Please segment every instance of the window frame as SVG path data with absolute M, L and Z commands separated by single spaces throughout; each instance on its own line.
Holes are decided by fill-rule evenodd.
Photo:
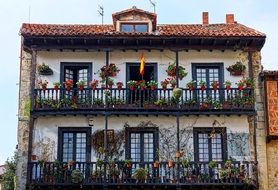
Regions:
M 140 137 L 145 133 L 152 133 L 154 134 L 153 139 L 154 150 L 153 153 L 153 158 L 154 160 L 158 160 L 159 159 L 157 155 L 156 156 L 156 151 L 159 147 L 159 131 L 157 127 L 127 127 L 125 130 L 125 157 L 126 159 L 130 159 L 131 157 L 131 141 L 130 134 L 133 133 L 140 133 Z M 144 157 L 144 151 L 140 151 L 140 160 L 142 161 Z M 144 142 L 141 141 L 140 144 L 140 148 L 141 150 L 144 149 Z
M 198 134 L 201 133 L 211 133 L 213 130 L 217 132 L 217 133 L 221 133 L 222 145 L 222 160 L 224 161 L 228 159 L 228 153 L 227 144 L 228 146 L 227 139 L 227 132 L 225 127 L 218 127 L 214 128 L 208 127 L 194 127 L 193 130 L 193 134 L 194 152 L 194 161 L 196 162 L 200 162 L 199 159 L 199 151 Z M 208 143 L 209 159 L 208 163 L 209 162 L 212 161 L 212 150 L 211 146 L 212 144 L 210 140 Z
M 90 162 L 91 160 L 91 135 L 92 131 L 91 127 L 59 127 L 58 130 L 58 147 L 57 156 L 58 160 L 62 162 L 63 160 L 63 133 L 67 132 L 70 133 L 76 133 L 85 132 L 86 134 L 86 162 Z M 76 147 L 77 146 L 73 147 L 73 154 L 76 153 Z
M 223 86 L 224 80 L 224 63 L 222 62 L 206 63 L 202 62 L 204 63 L 192 63 L 192 79 L 198 82 L 197 79 L 197 74 L 196 70 L 198 67 L 202 67 L 207 69 L 211 67 L 211 68 L 214 67 L 218 67 L 220 72 L 219 73 L 219 86 L 221 89 L 224 85 Z M 206 82 L 205 80 L 206 84 L 208 79 L 206 75 Z M 207 84 L 207 87 L 210 87 L 210 84 Z
M 88 67 L 87 84 L 88 87 L 89 85 L 89 84 L 92 79 L 92 62 L 61 62 L 60 65 L 60 84 L 63 84 L 65 76 L 65 67 Z
M 149 23 L 145 22 L 121 22 L 120 25 L 120 32 L 129 33 L 135 32 L 142 33 L 148 33 L 149 29 Z M 139 32 L 135 30 L 136 25 L 143 25 L 147 26 L 147 28 L 146 32 Z M 129 32 L 123 31 L 122 29 L 122 25 L 131 25 L 133 30 Z

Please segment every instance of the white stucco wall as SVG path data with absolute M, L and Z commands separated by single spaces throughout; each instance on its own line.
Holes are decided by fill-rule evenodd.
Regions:
M 57 157 L 58 135 L 58 127 L 89 127 L 88 121 L 88 117 L 82 116 L 58 116 L 56 117 L 41 117 L 36 119 L 34 128 L 33 145 L 35 145 L 33 148 L 33 154 L 39 157 L 40 153 L 40 147 L 36 146 L 37 143 L 43 139 L 50 138 L 54 145 L 53 149 L 51 151 L 52 156 L 49 158 L 54 161 Z M 215 116 L 193 116 L 187 117 L 185 116 L 180 118 L 180 128 L 181 130 L 185 128 L 189 129 L 193 129 L 193 127 L 226 127 L 228 133 L 249 133 L 248 126 L 247 116 L 223 116 L 219 117 Z M 131 117 L 123 116 L 118 117 L 114 116 L 110 116 L 108 120 L 108 129 L 121 130 L 127 122 L 131 127 L 135 127 L 143 121 L 146 122 L 150 121 L 155 124 L 160 128 L 158 129 L 174 127 L 176 126 L 176 118 L 171 116 L 172 117 L 161 116 L 157 117 L 155 116 L 151 116 L 147 117 L 143 116 L 135 117 L 137 116 L 129 116 Z M 94 126 L 92 128 L 92 134 L 97 130 L 104 129 L 105 123 L 104 117 L 98 116 L 93 118 L 94 122 Z M 189 141 L 189 147 L 193 149 L 193 136 L 191 133 L 191 137 Z M 92 154 L 91 158 L 93 162 L 97 159 L 92 149 Z
M 239 51 L 234 52 L 234 51 L 227 50 L 223 52 L 215 50 L 211 52 L 204 50 L 200 52 L 191 50 L 187 52 L 183 51 L 179 53 L 179 59 L 180 65 L 184 66 L 189 74 L 180 82 L 180 87 L 186 87 L 186 83 L 192 80 L 192 72 L 191 63 L 224 63 L 224 80 L 228 80 L 232 81 L 233 85 L 231 86 L 236 87 L 236 83 L 243 77 L 230 76 L 230 73 L 225 69 L 229 66 L 235 64 L 236 61 L 242 61 L 247 67 L 248 65 L 247 53 L 243 53 Z M 105 52 L 52 52 L 42 51 L 38 53 L 37 60 L 38 64 L 44 63 L 50 66 L 53 70 L 54 74 L 50 76 L 38 76 L 38 79 L 49 80 L 49 87 L 52 87 L 53 82 L 60 81 L 60 63 L 63 62 L 89 62 L 93 65 L 92 70 L 94 80 L 95 79 L 99 79 L 98 72 L 101 67 L 105 65 Z M 166 50 L 162 52 L 154 50 L 150 52 L 146 51 L 135 52 L 130 50 L 125 52 L 121 51 L 114 51 L 110 53 L 110 63 L 115 63 L 121 71 L 114 79 L 115 83 L 119 81 L 123 82 L 125 86 L 126 81 L 125 77 L 126 75 L 126 71 L 125 67 L 127 62 L 134 62 L 139 64 L 140 60 L 141 52 L 144 52 L 146 62 L 157 63 L 158 67 L 158 82 L 159 82 L 167 78 L 166 70 L 169 64 L 175 62 L 175 53 L 170 51 L 166 51 Z M 248 72 L 246 72 L 244 76 L 248 76 Z

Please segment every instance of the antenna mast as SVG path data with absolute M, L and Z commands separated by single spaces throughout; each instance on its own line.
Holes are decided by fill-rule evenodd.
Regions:
M 99 5 L 97 6 L 99 6 L 98 13 L 100 17 L 101 15 L 102 19 L 102 26 L 104 22 L 104 10 L 103 6 Z
M 156 12 L 156 2 L 153 0 L 149 0 L 149 1 L 153 7 L 154 11 L 155 14 Z

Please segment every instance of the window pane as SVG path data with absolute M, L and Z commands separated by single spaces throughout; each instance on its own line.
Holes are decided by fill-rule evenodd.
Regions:
M 129 24 L 121 24 L 121 32 L 133 32 L 133 25 Z
M 146 24 L 137 24 L 139 25 L 135 25 L 135 32 L 147 32 L 148 27 L 147 26 Z

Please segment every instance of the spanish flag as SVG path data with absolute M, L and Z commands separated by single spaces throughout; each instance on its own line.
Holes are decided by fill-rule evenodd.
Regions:
M 141 54 L 140 65 L 140 73 L 142 76 L 143 79 L 144 72 L 145 62 L 144 53 Z

